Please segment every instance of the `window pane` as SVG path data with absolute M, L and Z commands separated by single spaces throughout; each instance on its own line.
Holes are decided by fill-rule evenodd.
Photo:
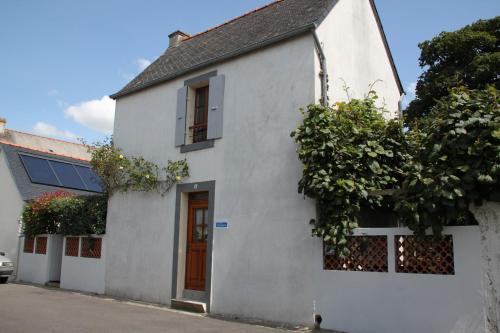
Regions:
M 206 123 L 207 119 L 205 119 L 208 106 L 207 103 L 207 99 L 208 87 L 204 87 L 196 89 L 195 114 L 194 125 Z
M 88 167 L 79 166 L 75 165 L 75 167 L 77 171 L 87 186 L 88 190 L 98 192 L 103 192 L 103 187 L 101 186 L 101 182 L 98 176 Z
M 23 155 L 19 155 L 22 160 L 26 170 L 32 182 L 49 185 L 59 186 L 59 183 L 52 170 L 49 165 L 48 161 L 44 159 Z
M 195 209 L 195 225 L 198 226 L 202 226 L 203 224 L 203 210 L 201 209 Z
M 202 241 L 205 239 L 204 236 L 204 209 L 195 209 L 194 214 L 194 222 L 193 235 L 193 239 L 196 241 Z
M 72 164 L 53 161 L 49 161 L 53 168 L 57 176 L 61 182 L 64 187 L 86 190 L 85 186 L 76 171 Z

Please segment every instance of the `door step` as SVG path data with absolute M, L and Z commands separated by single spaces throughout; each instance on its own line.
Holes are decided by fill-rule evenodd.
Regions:
M 195 301 L 184 299 L 172 299 L 171 302 L 171 307 L 175 309 L 192 312 L 199 313 L 206 313 L 206 304 L 202 302 Z
M 45 282 L 45 286 L 55 288 L 60 288 L 60 282 L 58 281 L 51 281 L 46 283 Z

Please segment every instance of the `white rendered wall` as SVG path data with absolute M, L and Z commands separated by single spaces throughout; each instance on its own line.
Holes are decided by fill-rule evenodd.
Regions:
M 66 236 L 64 241 L 60 287 L 65 289 L 102 294 L 104 293 L 106 247 L 105 238 L 102 236 L 101 253 L 101 258 L 89 258 L 81 257 L 81 237 L 79 244 L 79 257 L 68 256 L 64 255 L 66 244 Z
M 357 229 L 356 234 L 379 235 L 388 235 L 388 259 L 389 273 L 369 272 L 328 271 L 322 269 L 322 250 L 321 241 L 317 241 L 314 259 L 314 296 L 317 312 L 321 314 L 323 319 L 322 327 L 352 333 L 423 333 L 477 333 L 484 332 L 484 319 L 482 311 L 480 253 L 481 249 L 479 230 L 477 226 L 446 227 L 444 233 L 453 235 L 455 275 L 442 275 L 395 273 L 394 250 L 394 235 L 411 234 L 407 228 Z
M 50 281 L 57 281 L 60 276 L 60 263 L 56 262 L 61 260 L 60 252 L 62 248 L 62 236 L 58 235 L 40 235 L 43 236 L 47 236 L 47 249 L 46 254 L 26 253 L 23 252 L 24 237 L 21 237 L 21 248 L 19 261 L 18 278 L 19 281 L 39 284 L 44 284 Z
M 289 134 L 302 121 L 299 109 L 315 101 L 314 64 L 315 53 L 312 35 L 308 34 L 166 83 L 117 100 L 114 140 L 129 155 L 139 155 L 165 166 L 168 160 L 187 158 L 191 175 L 185 183 L 215 180 L 215 220 L 225 219 L 229 221 L 229 230 L 215 232 L 213 248 L 212 304 L 211 312 L 295 323 L 311 323 L 313 315 L 312 286 L 307 282 L 311 273 L 311 258 L 314 244 L 308 220 L 314 216 L 314 204 L 297 193 L 297 182 L 301 174 L 301 165 L 296 156 L 296 147 Z M 175 189 L 163 197 L 157 194 L 131 193 L 114 195 L 110 200 L 107 223 L 106 293 L 153 302 L 170 304 L 172 280 L 172 256 L 174 235 Z M 215 148 L 183 154 L 174 145 L 175 119 L 177 89 L 183 86 L 185 80 L 213 70 L 225 75 L 224 128 L 223 138 L 215 141 Z
M 386 117 L 393 117 L 398 110 L 400 95 L 396 79 L 392 70 L 388 54 L 384 46 L 382 36 L 377 24 L 376 19 L 370 4 L 369 0 L 339 0 L 331 12 L 320 25 L 317 30 L 319 38 L 323 46 L 326 57 L 329 77 L 329 91 L 330 103 L 347 99 L 347 95 L 343 89 L 344 83 L 350 88 L 349 93 L 352 98 L 361 98 L 369 92 L 369 86 L 377 80 L 382 80 L 374 85 L 374 90 L 378 92 L 380 106 L 384 104 L 391 113 Z M 316 83 L 317 100 L 320 96 L 319 79 Z M 319 74 L 319 64 L 316 60 L 316 73 Z
M 16 263 L 17 259 L 18 245 L 19 225 L 18 221 L 21 215 L 24 203 L 16 186 L 6 160 L 4 152 L 0 149 L 0 252 L 5 252 L 7 257 Z

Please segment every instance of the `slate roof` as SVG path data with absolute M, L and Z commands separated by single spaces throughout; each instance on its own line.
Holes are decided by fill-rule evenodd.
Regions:
M 339 0 L 278 0 L 265 6 L 231 20 L 223 24 L 188 38 L 175 47 L 168 48 L 159 58 L 118 92 L 109 97 L 115 99 L 133 93 L 191 72 L 284 40 L 312 30 L 322 22 Z M 375 16 L 393 72 L 401 94 L 404 92 L 387 40 L 374 0 L 369 0 Z
M 53 192 L 59 190 L 64 190 L 79 195 L 95 195 L 99 193 L 71 189 L 32 183 L 30 178 L 24 167 L 18 153 L 26 153 L 44 158 L 46 158 L 69 162 L 82 165 L 89 165 L 88 162 L 80 159 L 76 159 L 64 156 L 46 153 L 40 151 L 17 146 L 4 143 L 0 143 L 0 150 L 4 151 L 12 175 L 23 200 L 28 201 L 32 200 L 47 192 Z
M 117 98 L 173 78 L 192 71 L 283 40 L 311 30 L 325 18 L 338 0 L 279 0 L 268 5 L 234 19 L 214 28 L 193 36 L 181 42 L 178 46 L 169 48 L 152 64 L 117 93 L 110 97 Z

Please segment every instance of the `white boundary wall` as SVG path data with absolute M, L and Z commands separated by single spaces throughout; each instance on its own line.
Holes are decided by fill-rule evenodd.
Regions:
M 351 333 L 423 333 L 474 333 L 484 332 L 484 319 L 482 310 L 480 254 L 480 238 L 478 226 L 446 227 L 444 233 L 453 235 L 455 275 L 440 275 L 395 273 L 394 235 L 412 234 L 407 228 L 357 229 L 355 235 L 388 235 L 388 273 L 323 270 L 322 260 L 315 260 L 314 291 L 316 313 L 321 314 L 323 319 L 322 328 L 334 329 Z M 320 241 L 316 253 L 322 253 Z
M 23 251 L 24 247 L 24 237 L 20 237 L 20 242 L 21 242 L 19 263 L 18 276 L 18 281 L 40 284 L 44 284 L 50 281 L 59 281 L 61 272 L 61 255 L 63 238 L 59 235 L 40 235 L 36 237 L 47 237 L 47 247 L 46 254 L 36 254 L 35 251 L 32 253 L 26 253 Z
M 66 248 L 66 244 L 67 236 L 64 239 L 61 279 L 60 288 L 100 294 L 104 294 L 105 284 L 105 267 L 106 247 L 105 238 L 102 236 L 92 236 L 93 238 L 102 238 L 101 253 L 101 258 L 87 258 L 81 256 L 82 242 L 82 238 L 89 236 L 80 236 L 79 238 L 78 257 L 70 256 L 65 256 Z

